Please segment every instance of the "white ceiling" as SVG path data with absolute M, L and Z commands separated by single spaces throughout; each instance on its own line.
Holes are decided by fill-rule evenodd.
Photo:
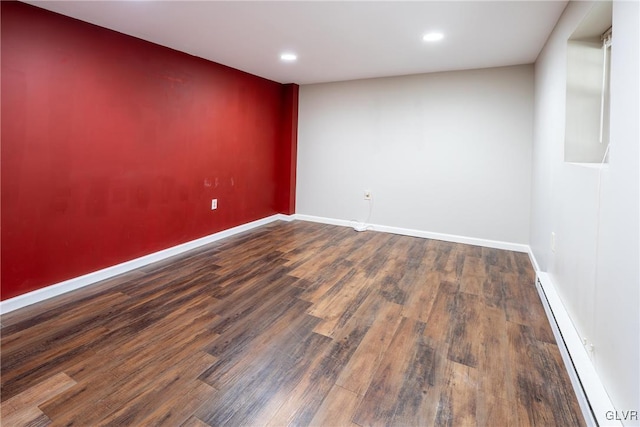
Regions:
M 305 84 L 442 71 L 513 65 L 534 62 L 565 6 L 567 1 L 456 1 L 386 2 L 364 1 L 343 2 L 333 1 L 312 2 L 302 1 L 139 1 L 26 1 L 31 4 L 140 38 L 279 82 Z M 435 30 L 445 33 L 445 39 L 430 45 L 422 41 L 423 34 Z M 284 50 L 297 53 L 298 61 L 284 64 L 278 57 Z

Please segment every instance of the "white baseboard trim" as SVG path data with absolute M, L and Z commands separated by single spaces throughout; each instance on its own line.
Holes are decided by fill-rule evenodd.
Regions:
M 529 246 L 528 253 L 529 257 L 533 267 L 536 272 L 536 273 L 541 271 L 541 270 L 538 263 L 536 258 L 531 248 Z
M 529 253 L 529 245 L 462 236 L 411 229 L 373 224 L 368 224 L 369 230 L 416 237 L 452 242 L 512 251 Z M 357 222 L 352 221 L 299 214 L 295 214 L 295 218 L 299 220 L 315 222 L 340 226 L 353 227 Z
M 298 220 L 327 224 L 332 225 L 350 227 L 356 222 L 345 220 L 337 219 L 322 217 L 308 215 L 302 214 L 296 214 L 295 217 Z
M 562 302 L 549 275 L 538 270 L 536 280 L 536 287 L 550 323 L 566 368 L 568 373 L 585 420 L 588 426 L 623 426 L 620 421 L 607 419 L 607 413 L 612 417 L 617 413 L 604 387 L 571 319 Z M 532 255 L 534 262 L 536 257 Z
M 307 221 L 350 227 L 354 225 L 353 221 L 335 219 L 296 214 L 291 215 L 278 214 L 258 220 L 200 238 L 138 258 L 61 282 L 0 302 L 0 313 L 7 313 L 54 297 L 93 284 L 165 259 L 230 236 L 279 220 L 289 222 L 297 219 Z M 523 252 L 527 251 L 529 247 L 509 243 L 478 239 L 392 227 L 377 225 L 371 225 L 370 230 L 396 234 L 455 242 Z
M 586 421 L 589 426 L 623 426 L 619 421 L 606 419 L 607 411 L 616 412 L 568 314 L 548 274 L 540 271 L 534 254 L 527 245 L 416 230 L 379 225 L 369 225 L 370 230 L 415 237 L 426 238 L 528 253 L 537 274 L 536 286 L 550 323 L 564 362 Z M 78 289 L 199 247 L 279 220 L 286 221 L 300 220 L 349 227 L 355 225 L 354 221 L 343 220 L 299 214 L 288 215 L 277 214 L 222 231 L 113 266 L 40 289 L 0 302 L 0 313 L 6 313 Z
M 282 214 L 277 214 L 247 223 L 200 238 L 122 263 L 55 284 L 0 302 L 0 313 L 4 314 L 18 309 L 101 281 L 165 259 L 233 235 L 238 234 L 279 220 L 286 221 L 292 221 L 296 217 Z

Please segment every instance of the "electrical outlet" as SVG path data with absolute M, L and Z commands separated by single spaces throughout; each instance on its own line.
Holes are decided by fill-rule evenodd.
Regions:
M 367 200 L 371 200 L 372 196 L 372 194 L 370 190 L 365 190 L 364 193 L 364 199 Z
M 216 210 L 217 208 L 217 199 L 212 199 L 211 204 L 211 210 Z
M 550 247 L 551 245 L 551 250 L 554 254 L 556 250 L 556 237 L 555 232 L 551 232 L 551 242 Z

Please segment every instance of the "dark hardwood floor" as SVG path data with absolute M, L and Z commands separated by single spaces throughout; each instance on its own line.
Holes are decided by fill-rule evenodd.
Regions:
M 297 221 L 272 224 L 177 257 L 2 316 L 2 426 L 74 425 L 195 426 L 250 425 L 387 426 L 580 426 L 585 425 L 534 284 L 534 273 L 526 254 L 374 232 L 356 233 L 352 229 Z

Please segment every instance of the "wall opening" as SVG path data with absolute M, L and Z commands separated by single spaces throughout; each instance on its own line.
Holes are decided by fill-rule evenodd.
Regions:
M 591 10 L 576 29 L 567 42 L 567 78 L 565 140 L 564 162 L 587 163 L 601 163 L 606 161 L 609 142 L 610 68 L 612 49 L 612 2 L 596 2 Z

